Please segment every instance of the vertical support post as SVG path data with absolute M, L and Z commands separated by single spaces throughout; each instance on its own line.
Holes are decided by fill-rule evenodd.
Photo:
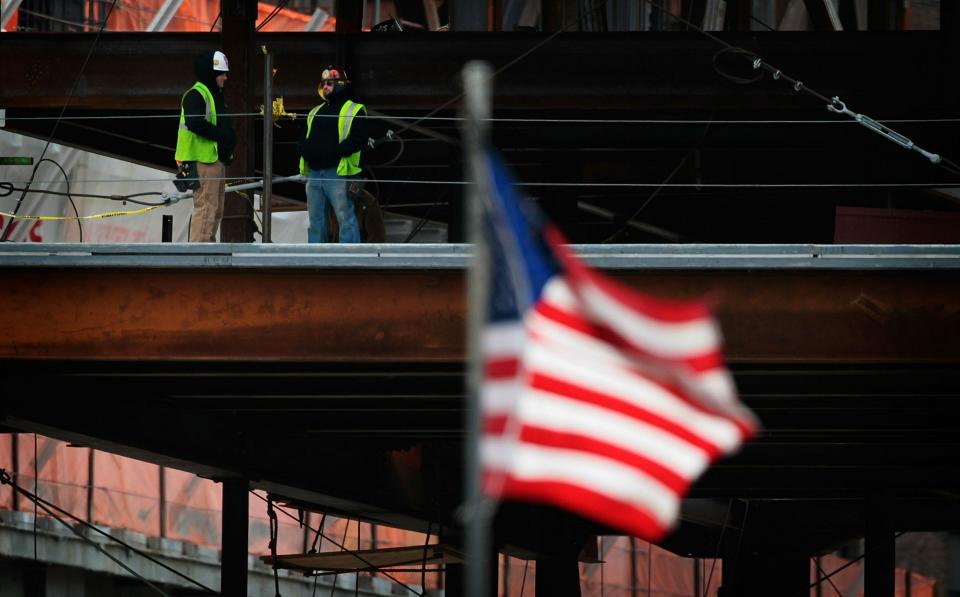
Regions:
M 579 568 L 576 556 L 569 556 L 563 557 L 545 557 L 536 559 L 535 582 L 535 597 L 580 597 L 581 593 L 579 581 Z
M 222 46 L 231 66 L 225 90 L 228 112 L 245 114 L 252 112 L 253 84 L 254 28 L 258 13 L 256 0 L 220 0 L 222 20 Z M 235 193 L 228 193 L 225 198 L 224 212 L 220 235 L 223 242 L 253 242 L 253 206 L 243 197 Z M 255 138 L 251 117 L 241 116 L 231 118 L 237 137 L 237 143 L 233 162 L 226 170 L 227 177 L 240 177 L 255 170 Z
M 727 0 L 726 8 L 725 21 L 723 28 L 728 31 L 750 31 L 750 22 L 752 0 Z
M 263 154 L 263 189 L 261 200 L 263 220 L 261 243 L 271 243 L 271 208 L 273 165 L 272 146 L 273 138 L 272 89 L 272 55 L 263 46 L 264 70 L 263 94 L 264 99 Z
M 452 28 L 458 31 L 488 31 L 488 3 L 475 0 L 454 0 L 452 7 L 451 22 Z
M 357 2 L 354 0 L 335 0 L 334 5 L 334 11 L 336 19 L 336 33 L 357 33 L 361 31 L 364 10 L 366 2 Z M 341 64 L 339 55 L 337 58 L 337 64 Z
M 492 102 L 491 78 L 492 70 L 489 64 L 472 60 L 464 66 L 462 73 L 465 102 L 463 132 L 466 140 L 465 151 L 471 183 L 466 194 L 466 229 L 469 242 L 473 244 L 472 264 L 468 273 L 467 357 L 468 361 L 465 458 L 466 538 L 466 594 L 470 597 L 486 597 L 489 591 L 487 558 L 489 554 L 489 522 L 481 495 L 480 442 L 482 427 L 479 392 L 483 376 L 483 369 L 480 339 L 486 315 L 489 269 L 483 230 L 483 212 L 484 194 L 491 187 L 484 154 Z
M 952 597 L 956 595 L 960 594 L 960 533 L 954 532 L 947 533 L 947 561 L 946 586 L 947 594 Z
M 222 515 L 221 595 L 247 596 L 248 523 L 249 509 L 248 484 L 245 479 L 231 478 L 223 480 L 222 485 L 223 508 Z
M 702 567 L 700 558 L 695 557 L 692 558 L 693 564 L 693 597 L 701 597 L 702 585 L 703 584 L 702 577 Z
M 630 588 L 629 593 L 630 597 L 637 597 L 638 582 L 637 555 L 638 551 L 637 546 L 637 540 L 634 536 L 629 538 L 630 552 Z M 601 559 L 604 554 L 601 553 Z
M 945 106 L 955 106 L 960 99 L 960 84 L 955 76 L 951 76 L 960 65 L 960 13 L 960 2 L 940 2 L 940 35 L 945 47 L 944 58 L 944 63 L 939 72 L 943 73 L 940 79 L 940 84 L 945 88 L 945 96 L 941 100 Z
M 166 490 L 166 466 L 160 465 L 158 470 L 159 480 L 159 536 L 164 539 L 167 535 L 166 526 L 167 528 L 167 513 Z
M 92 448 L 88 448 L 88 474 L 87 497 L 87 504 L 86 521 L 92 524 L 94 517 L 93 513 L 94 509 L 95 466 L 95 450 Z
M 885 493 L 879 492 L 867 495 L 866 504 L 865 554 L 864 563 L 864 594 L 873 597 L 893 597 L 895 589 L 895 549 L 894 532 L 891 522 L 891 497 Z
M 164 214 L 162 218 L 161 241 L 164 243 L 168 243 L 172 242 L 172 238 L 173 216 L 168 214 Z
M 817 582 L 815 588 L 815 597 L 823 597 L 823 590 L 821 558 L 819 555 L 814 558 L 815 572 L 815 577 Z
M 875 31 L 883 31 L 895 29 L 895 0 L 869 0 L 867 20 L 868 24 L 868 30 Z
M 12 501 L 12 507 L 13 511 L 19 511 L 20 509 L 19 505 L 20 499 L 19 490 L 17 489 L 17 485 L 20 481 L 19 476 L 19 443 L 20 433 L 14 433 L 11 435 L 12 449 L 12 477 L 15 482 L 13 486 Z
M 510 586 L 510 556 L 507 552 L 502 555 L 503 559 L 503 570 L 501 582 L 501 594 L 505 596 L 509 596 Z

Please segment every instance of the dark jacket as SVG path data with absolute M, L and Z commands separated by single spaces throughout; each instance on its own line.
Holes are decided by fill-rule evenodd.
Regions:
M 310 169 L 323 169 L 337 166 L 341 158 L 352 154 L 362 149 L 368 140 L 368 127 L 367 118 L 362 113 L 353 119 L 349 135 L 343 142 L 339 142 L 338 119 L 341 108 L 349 98 L 349 94 L 344 90 L 331 95 L 328 101 L 317 112 L 312 122 L 310 135 L 307 139 L 305 128 L 299 142 L 300 153 Z
M 213 52 L 209 51 L 196 56 L 194 63 L 194 67 L 197 80 L 205 85 L 210 91 L 213 97 L 217 115 L 217 125 L 212 124 L 206 120 L 205 115 L 206 111 L 204 99 L 198 91 L 192 89 L 187 92 L 183 100 L 183 105 L 185 116 L 185 123 L 188 130 L 200 136 L 217 142 L 219 161 L 230 164 L 236 144 L 236 136 L 227 112 L 222 92 L 216 82 L 216 77 L 218 73 L 213 70 Z

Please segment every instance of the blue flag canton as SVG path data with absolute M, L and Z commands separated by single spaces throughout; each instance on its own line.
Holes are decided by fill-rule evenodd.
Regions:
M 533 202 L 521 200 L 516 194 L 513 182 L 498 157 L 490 154 L 488 161 L 490 166 L 492 195 L 486 205 L 485 232 L 490 259 L 490 290 L 489 319 L 494 322 L 519 320 L 524 312 L 537 302 L 547 281 L 560 271 L 558 262 L 543 238 L 542 231 L 546 223 L 542 215 Z

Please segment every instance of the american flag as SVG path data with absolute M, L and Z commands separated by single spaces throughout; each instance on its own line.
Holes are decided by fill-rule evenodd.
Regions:
M 677 521 L 680 504 L 691 483 L 716 459 L 734 451 L 759 428 L 753 414 L 739 402 L 732 379 L 723 362 L 720 332 L 704 303 L 655 299 L 594 272 L 571 252 L 559 231 L 541 218 L 532 205 L 519 203 L 511 181 L 497 157 L 488 155 L 491 194 L 486 206 L 486 233 L 490 262 L 488 320 L 480 339 L 485 372 L 480 391 L 483 426 L 480 448 L 483 492 L 489 497 L 546 503 L 566 509 L 610 527 L 650 541 L 661 539 Z

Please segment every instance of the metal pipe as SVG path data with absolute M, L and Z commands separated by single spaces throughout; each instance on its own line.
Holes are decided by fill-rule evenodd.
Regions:
M 159 492 L 159 536 L 164 539 L 167 535 L 166 528 L 167 519 L 166 488 L 166 467 L 160 464 L 158 468 Z
M 262 243 L 271 243 L 271 222 L 272 168 L 273 113 L 272 106 L 272 55 L 264 48 L 264 118 L 263 141 L 263 192 L 261 196 L 261 201 L 263 220 Z
M 21 434 L 17 433 L 12 433 L 11 440 L 12 478 L 17 482 L 12 485 L 12 507 L 13 511 L 19 511 L 19 489 L 18 485 L 19 481 L 19 439 Z
M 176 13 L 182 4 L 184 0 L 165 0 L 161 6 L 157 11 L 153 19 L 147 27 L 146 31 L 151 32 L 161 32 L 165 30 Z
M 474 252 L 467 280 L 468 304 L 466 353 L 468 358 L 466 427 L 468 436 L 465 452 L 464 483 L 466 502 L 466 554 L 466 594 L 470 597 L 484 597 L 488 594 L 489 518 L 484 510 L 480 479 L 480 438 L 482 426 L 480 406 L 480 387 L 483 375 L 480 337 L 486 316 L 486 299 L 489 286 L 489 266 L 483 231 L 483 195 L 490 190 L 491 182 L 485 166 L 484 152 L 492 103 L 492 68 L 486 62 L 472 61 L 464 66 L 462 73 L 465 102 L 463 132 L 468 142 L 464 146 L 472 183 L 466 196 L 465 223 L 469 241 L 473 243 Z
M 94 520 L 95 468 L 95 455 L 96 451 L 92 448 L 89 448 L 88 459 L 88 474 L 87 497 L 87 502 L 86 521 L 92 524 Z

